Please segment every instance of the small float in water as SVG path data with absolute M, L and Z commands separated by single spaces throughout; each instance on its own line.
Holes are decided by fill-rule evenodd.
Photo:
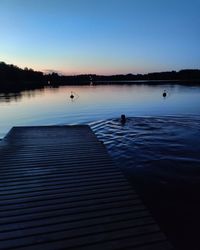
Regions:
M 164 97 L 168 96 L 167 95 L 166 89 L 165 91 L 164 89 L 163 96 Z
M 70 99 L 73 101 L 79 98 L 78 94 L 72 91 L 71 90 Z

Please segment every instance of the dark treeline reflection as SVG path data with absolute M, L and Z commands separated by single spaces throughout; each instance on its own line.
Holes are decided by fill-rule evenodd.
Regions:
M 0 91 L 0 104 L 1 102 L 3 103 L 8 102 L 6 103 L 13 101 L 17 102 L 21 100 L 24 97 L 32 98 L 33 97 L 37 94 L 38 94 L 38 91 L 39 91 L 43 92 L 44 90 L 45 89 L 40 89 L 38 90 L 37 89 L 37 92 L 33 90 L 22 91 L 12 92 L 7 92 L 1 93 Z
M 42 88 L 49 85 L 54 87 L 62 85 L 83 85 L 91 83 L 100 84 L 105 84 L 113 82 L 121 84 L 122 81 L 130 81 L 130 85 L 132 81 L 149 81 L 148 84 L 156 84 L 157 81 L 174 81 L 178 81 L 183 84 L 200 84 L 200 70 L 196 69 L 190 69 L 182 70 L 178 72 L 174 71 L 166 72 L 153 73 L 143 74 L 130 74 L 122 75 L 124 74 L 106 76 L 102 75 L 97 75 L 91 74 L 68 76 L 60 75 L 54 72 L 49 74 L 45 74 L 41 72 L 26 68 L 22 69 L 14 65 L 9 65 L 3 62 L 0 62 L 0 92 L 15 92 L 23 90 L 34 89 Z
M 5 103 L 3 102 L 19 101 L 22 97 L 22 93 L 21 92 L 18 92 L 14 93 L 0 93 L 0 104 L 1 102 Z

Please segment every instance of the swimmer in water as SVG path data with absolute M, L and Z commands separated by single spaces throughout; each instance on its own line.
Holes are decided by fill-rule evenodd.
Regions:
M 125 124 L 126 122 L 126 117 L 123 113 L 121 116 L 121 124 Z

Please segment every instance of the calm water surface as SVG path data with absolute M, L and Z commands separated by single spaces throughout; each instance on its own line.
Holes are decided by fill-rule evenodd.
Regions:
M 65 124 L 77 124 L 109 119 L 117 118 L 123 113 L 130 117 L 141 116 L 180 115 L 200 115 L 200 87 L 186 87 L 178 85 L 153 86 L 147 85 L 122 85 L 118 86 L 112 85 L 104 86 L 92 86 L 49 88 L 43 90 L 29 91 L 22 92 L 18 94 L 7 94 L 0 93 L 0 139 L 8 132 L 11 127 L 21 125 L 42 125 Z M 70 98 L 70 92 L 74 90 L 75 96 L 73 102 Z M 162 94 L 165 89 L 167 92 L 167 97 L 163 98 Z
M 49 88 L 42 90 L 23 92 L 19 94 L 0 94 L 0 138 L 4 137 L 11 127 L 21 125 L 89 124 L 99 139 L 103 141 L 114 160 L 128 178 L 130 182 L 138 191 L 160 225 L 177 249 L 188 249 L 195 250 L 200 249 L 199 237 L 200 211 L 200 93 L 200 87 L 194 86 L 167 85 L 163 86 L 135 85 L 123 85 L 119 86 L 111 85 L 104 86 L 92 86 Z M 126 123 L 122 125 L 119 118 L 121 114 L 125 114 L 128 118 Z M 70 99 L 70 91 L 74 92 L 74 100 Z M 162 93 L 166 89 L 167 97 L 163 98 Z

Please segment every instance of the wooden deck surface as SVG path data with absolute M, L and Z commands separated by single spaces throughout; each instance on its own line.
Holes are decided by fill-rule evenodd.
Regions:
M 168 250 L 172 248 L 136 194 L 123 175 L 113 163 L 104 146 L 96 137 L 88 126 L 45 126 L 43 127 L 16 127 L 11 130 L 4 140 L 0 142 L 0 249 L 38 250 L 75 249 L 102 250 L 115 249 L 162 250 Z

